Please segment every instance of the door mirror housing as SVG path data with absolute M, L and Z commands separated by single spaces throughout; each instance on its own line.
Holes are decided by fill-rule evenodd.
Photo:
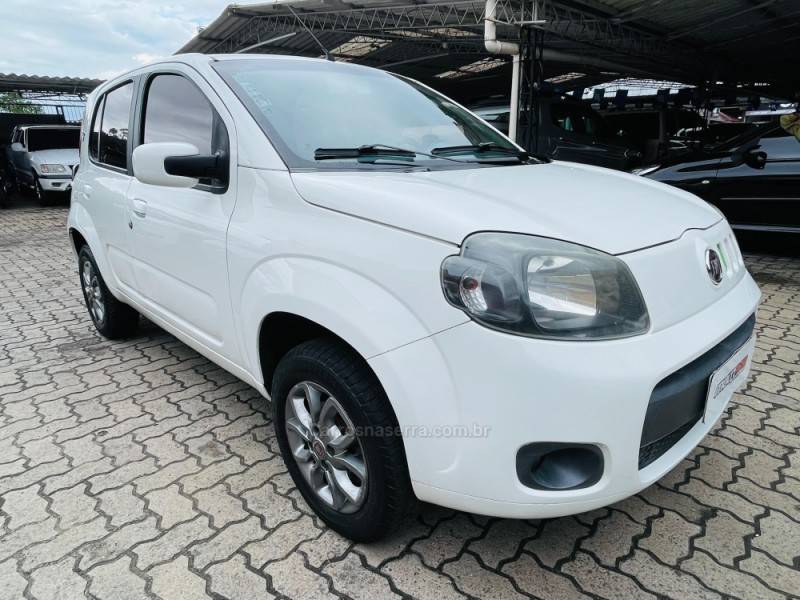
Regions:
M 768 156 L 766 152 L 754 148 L 746 151 L 744 154 L 744 162 L 750 167 L 758 169 L 763 169 L 766 165 Z
M 24 152 L 25 150 L 24 146 L 19 142 L 15 142 L 11 144 L 11 150 L 14 152 Z
M 193 187 L 198 184 L 200 178 L 170 173 L 166 167 L 168 159 L 183 158 L 195 158 L 200 156 L 197 147 L 191 144 L 179 142 L 146 143 L 134 149 L 132 157 L 134 176 L 143 183 L 167 187 L 188 188 Z

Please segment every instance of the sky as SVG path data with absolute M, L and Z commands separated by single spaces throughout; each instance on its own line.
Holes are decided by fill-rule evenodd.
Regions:
M 0 0 L 0 73 L 84 77 L 105 79 L 163 56 L 170 56 L 196 34 L 198 27 L 210 24 L 232 0 Z M 240 0 L 238 4 L 249 4 Z

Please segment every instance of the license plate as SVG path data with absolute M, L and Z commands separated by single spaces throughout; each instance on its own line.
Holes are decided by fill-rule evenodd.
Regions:
M 704 423 L 710 414 L 715 414 L 721 411 L 727 401 L 744 381 L 749 371 L 755 344 L 755 336 L 751 336 L 749 340 L 741 347 L 720 367 L 710 376 L 707 398 L 703 418 Z

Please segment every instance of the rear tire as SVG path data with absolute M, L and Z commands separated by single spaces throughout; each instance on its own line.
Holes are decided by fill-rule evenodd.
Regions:
M 329 527 L 354 541 L 367 542 L 383 538 L 396 528 L 415 503 L 408 473 L 403 443 L 395 415 L 379 382 L 364 360 L 343 343 L 328 339 L 318 339 L 303 343 L 288 352 L 276 367 L 272 389 L 272 405 L 276 435 L 283 458 L 294 481 L 306 501 Z M 318 418 L 310 408 L 308 390 L 314 390 Z M 297 432 L 304 428 L 308 438 Z M 298 428 L 298 422 L 309 426 Z
M 105 337 L 111 339 L 123 339 L 135 335 L 139 322 L 139 315 L 136 310 L 116 299 L 108 289 L 101 275 L 91 251 L 87 245 L 83 245 L 80 249 L 78 254 L 79 274 L 81 286 L 89 315 L 98 331 Z

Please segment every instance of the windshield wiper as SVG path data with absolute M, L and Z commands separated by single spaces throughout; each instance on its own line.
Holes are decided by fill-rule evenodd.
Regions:
M 411 150 L 375 144 L 349 148 L 317 148 L 314 153 L 315 160 L 330 160 L 351 158 L 372 157 L 406 157 L 414 159 L 417 153 Z
M 498 152 L 515 157 L 521 161 L 526 161 L 530 158 L 528 153 L 524 151 L 492 142 L 485 142 L 473 145 L 462 145 L 441 147 L 432 149 L 431 154 L 436 155 L 458 153 L 469 153 L 480 154 L 492 152 Z

